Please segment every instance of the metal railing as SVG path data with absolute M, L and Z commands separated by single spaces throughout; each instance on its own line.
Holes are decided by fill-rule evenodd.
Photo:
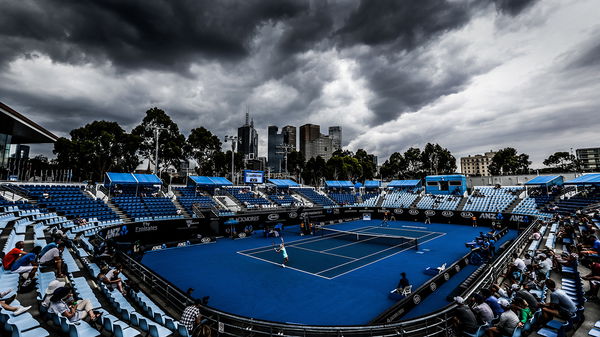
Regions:
M 203 315 L 215 331 L 217 336 L 367 336 L 401 336 L 420 337 L 447 336 L 450 326 L 449 322 L 456 304 L 449 304 L 443 308 L 421 317 L 393 323 L 358 326 L 316 326 L 288 324 L 244 317 L 228 313 L 206 306 L 201 309 Z M 173 307 L 177 312 L 182 312 L 184 307 L 193 300 L 163 278 L 120 251 L 118 255 L 128 271 L 134 275 L 157 295 Z M 539 220 L 536 220 L 521 233 L 484 271 L 472 285 L 460 295 L 467 299 L 477 291 L 494 283 L 497 278 L 511 264 L 511 254 L 524 248 L 535 228 L 539 228 Z

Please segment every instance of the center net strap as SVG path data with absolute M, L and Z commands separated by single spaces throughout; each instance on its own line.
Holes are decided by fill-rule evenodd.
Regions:
M 417 238 L 379 234 L 347 231 L 340 230 L 322 227 L 320 226 L 321 236 L 342 240 L 357 242 L 362 242 L 390 246 L 407 247 L 418 250 L 418 242 Z

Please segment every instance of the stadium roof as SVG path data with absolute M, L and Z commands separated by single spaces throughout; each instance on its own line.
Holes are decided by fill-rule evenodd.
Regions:
M 273 184 L 277 187 L 285 188 L 290 187 L 297 187 L 301 185 L 290 179 L 268 179 L 269 182 Z
M 348 188 L 354 187 L 354 184 L 350 181 L 327 181 L 325 182 L 327 187 Z
M 194 184 L 204 186 L 229 186 L 233 185 L 233 183 L 227 179 L 223 177 L 218 177 L 196 176 L 190 176 L 189 178 L 191 179 Z
M 381 183 L 380 181 L 370 180 L 366 181 L 365 180 L 364 187 L 367 188 L 376 188 L 380 187 Z
M 586 174 L 566 182 L 565 183 L 565 184 L 584 185 L 591 185 L 600 184 L 600 174 Z
M 162 180 L 157 176 L 153 174 L 140 174 L 124 173 L 106 172 L 106 182 L 112 184 L 125 184 L 148 185 L 153 185 L 162 184 Z
M 562 176 L 538 176 L 525 183 L 525 185 L 546 185 L 554 183 L 562 183 Z
M 58 137 L 8 106 L 0 102 L 0 132 L 11 136 L 11 144 L 17 144 L 50 143 L 57 141 Z
M 420 180 L 393 180 L 386 186 L 391 187 L 414 187 L 418 186 L 421 182 Z

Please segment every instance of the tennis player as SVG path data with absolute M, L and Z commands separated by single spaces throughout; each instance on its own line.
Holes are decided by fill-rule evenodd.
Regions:
M 380 225 L 382 227 L 388 227 L 389 225 L 388 220 L 389 222 L 389 214 L 387 211 L 384 213 L 383 220 Z
M 274 250 L 278 253 L 281 252 L 282 254 L 283 260 L 282 267 L 285 268 L 287 263 L 288 263 L 288 255 L 283 242 L 279 245 L 279 247 Z

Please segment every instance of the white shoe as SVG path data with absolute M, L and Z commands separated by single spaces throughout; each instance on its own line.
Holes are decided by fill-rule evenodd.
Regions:
M 10 287 L 9 289 L 3 292 L 0 292 L 0 297 L 3 297 L 7 295 L 13 291 L 12 287 L 11 289 Z
M 29 279 L 25 280 L 22 284 L 22 287 L 26 287 L 30 285 L 32 281 L 31 279 Z
M 22 306 L 18 308 L 14 313 L 15 316 L 17 316 L 25 312 L 31 308 L 31 306 L 24 307 Z
M 285 268 L 286 267 L 285 264 L 282 263 L 282 267 Z

